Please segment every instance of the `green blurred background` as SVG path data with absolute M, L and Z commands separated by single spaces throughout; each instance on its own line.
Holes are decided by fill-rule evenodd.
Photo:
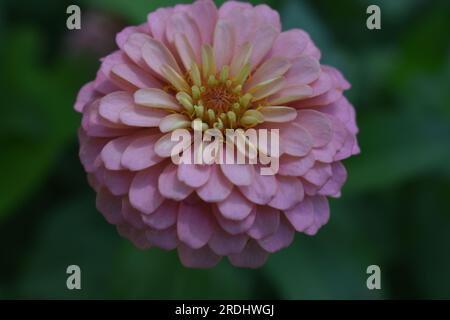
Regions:
M 76 94 L 82 84 L 94 78 L 99 59 L 114 48 L 114 34 L 126 25 L 143 23 L 148 12 L 177 1 L 157 0 L 29 1 L 1 0 L 0 5 L 0 70 L 1 140 L 0 219 L 0 298 L 238 298 L 326 299 L 450 298 L 450 18 L 449 1 L 389 0 L 303 1 L 298 0 L 266 1 L 280 12 L 284 29 L 299 27 L 308 31 L 321 50 L 323 62 L 338 67 L 353 85 L 347 95 L 356 108 L 362 154 L 346 161 L 349 177 L 341 199 L 331 201 L 332 219 L 314 238 L 298 234 L 292 246 L 273 255 L 262 269 L 250 270 L 233 268 L 225 260 L 212 270 L 190 270 L 181 266 L 175 253 L 157 250 L 139 251 L 119 236 L 95 209 L 95 194 L 88 186 L 79 159 L 76 132 L 81 117 L 72 110 Z M 82 9 L 82 30 L 69 32 L 66 28 L 66 6 L 77 3 Z M 373 264 L 380 265 L 382 273 L 382 290 L 369 291 L 366 287 L 366 267 Z M 71 264 L 80 265 L 82 272 L 82 290 L 66 290 L 66 267 Z M 366 7 L 377 3 L 381 9 L 382 30 L 369 31 L 366 27 Z

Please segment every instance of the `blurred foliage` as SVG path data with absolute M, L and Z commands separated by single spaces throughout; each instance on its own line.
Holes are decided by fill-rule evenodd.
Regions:
M 362 154 L 346 161 L 349 177 L 341 199 L 331 201 L 331 222 L 314 237 L 299 235 L 291 247 L 271 256 L 266 266 L 258 270 L 233 269 L 225 260 L 212 270 L 189 270 L 180 265 L 175 253 L 158 250 L 140 251 L 118 236 L 115 230 L 96 212 L 94 194 L 87 185 L 84 173 L 78 161 L 76 133 L 80 118 L 72 109 L 76 94 L 82 84 L 94 77 L 101 53 L 89 49 L 89 44 L 72 53 L 70 43 L 75 31 L 65 30 L 65 8 L 74 2 L 45 0 L 24 5 L 12 0 L 0 2 L 0 99 L 3 121 L 0 130 L 2 180 L 0 184 L 0 298 L 262 298 L 307 299 L 450 298 L 450 201 L 450 108 L 449 1 L 393 0 L 345 0 L 338 3 L 330 0 L 296 0 L 268 1 L 270 5 L 280 11 L 284 29 L 302 28 L 309 32 L 322 51 L 323 61 L 342 70 L 353 86 L 347 95 L 356 107 L 360 131 L 359 138 Z M 84 12 L 101 12 L 127 24 L 144 23 L 148 11 L 181 2 L 174 0 L 94 0 L 76 2 Z M 65 288 L 67 267 L 70 263 L 80 265 L 82 272 L 82 291 L 70 291 Z M 370 4 L 379 4 L 382 14 L 382 30 L 372 31 L 365 28 L 366 8 Z M 373 263 L 382 268 L 382 291 L 369 291 L 366 287 L 366 267 Z M 104 28 L 104 34 L 113 44 L 115 31 Z

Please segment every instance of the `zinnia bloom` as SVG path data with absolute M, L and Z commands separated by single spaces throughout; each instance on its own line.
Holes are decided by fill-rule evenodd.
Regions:
M 359 152 L 354 108 L 342 94 L 350 85 L 337 69 L 320 64 L 320 52 L 305 31 L 297 29 L 282 32 L 278 13 L 267 6 L 230 1 L 217 8 L 211 0 L 199 0 L 191 5 L 178 5 L 173 8 L 161 8 L 149 14 L 147 23 L 126 28 L 115 37 L 119 49 L 104 58 L 95 80 L 86 84 L 80 91 L 74 108 L 83 115 L 79 131 L 80 159 L 97 194 L 96 206 L 108 222 L 117 226 L 118 232 L 140 248 L 158 247 L 167 250 L 177 249 L 181 262 L 187 267 L 213 267 L 225 255 L 234 266 L 255 268 L 264 264 L 268 255 L 290 245 L 296 232 L 314 235 L 329 219 L 328 197 L 338 197 L 348 174 L 340 161 Z M 275 175 L 260 175 L 259 164 L 175 164 L 171 159 L 171 131 L 181 128 L 192 128 L 194 121 L 200 121 L 203 128 L 227 129 L 278 128 L 280 133 L 279 168 Z

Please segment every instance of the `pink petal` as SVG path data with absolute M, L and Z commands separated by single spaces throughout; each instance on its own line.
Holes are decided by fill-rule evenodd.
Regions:
M 130 170 L 135 171 L 139 171 L 145 169 L 162 161 L 164 159 L 157 155 L 154 149 L 156 141 L 160 138 L 160 135 L 148 132 L 136 138 L 129 144 L 125 150 L 122 155 L 121 162 L 122 166 Z
M 269 202 L 269 206 L 282 210 L 285 210 L 291 208 L 299 202 L 303 200 L 304 195 L 304 191 L 303 186 L 301 182 L 298 178 L 294 177 L 282 176 L 277 176 L 278 186 L 277 192 L 274 198 Z
M 167 65 L 171 67 L 180 74 L 182 74 L 178 65 L 175 59 L 170 51 L 162 42 L 152 39 L 143 44 L 142 51 L 143 58 L 149 67 L 158 75 L 163 79 L 165 79 L 165 75 L 162 71 L 162 66 Z
M 295 231 L 285 219 L 281 217 L 279 226 L 276 232 L 269 236 L 262 239 L 258 240 L 258 244 L 265 250 L 269 252 L 273 253 L 281 249 L 289 246 L 292 242 L 294 238 Z
M 289 123 L 280 133 L 280 153 L 285 153 L 293 156 L 297 156 L 301 157 L 307 155 L 311 149 L 313 145 L 313 138 L 307 130 L 296 123 Z M 297 118 L 300 116 L 298 114 Z
M 105 170 L 103 172 L 103 181 L 106 186 L 112 194 L 118 196 L 127 194 L 130 188 L 131 182 L 134 177 L 134 173 L 126 170 L 117 171 Z
M 219 212 L 217 208 L 213 208 L 214 214 L 220 226 L 228 233 L 234 235 L 241 234 L 247 231 L 253 224 L 255 220 L 256 214 L 256 206 L 245 219 L 239 221 L 237 220 L 231 220 L 226 218 Z
M 165 200 L 155 211 L 150 214 L 146 214 L 142 215 L 142 221 L 147 225 L 155 229 L 160 230 L 166 229 L 174 225 L 176 222 L 178 212 L 178 208 L 179 204 L 177 202 L 170 200 Z
M 74 104 L 74 109 L 78 112 L 83 112 L 84 106 L 94 100 L 97 95 L 94 88 L 94 82 L 92 81 L 84 85 L 80 90 L 77 96 L 75 106 Z
M 278 228 L 279 224 L 280 216 L 279 211 L 270 207 L 266 206 L 258 206 L 256 210 L 256 217 L 254 222 L 251 228 L 247 231 L 248 235 L 255 239 L 261 239 L 270 235 L 276 232 Z
M 196 24 L 194 19 L 190 17 L 187 13 L 183 12 L 177 12 L 172 15 L 169 19 L 166 31 L 167 38 L 172 44 L 175 40 L 175 34 L 180 33 L 184 34 L 187 38 L 188 42 L 193 50 L 195 55 L 199 60 L 201 53 L 201 37 L 200 32 Z M 198 17 L 195 18 L 198 19 Z
M 163 230 L 158 230 L 152 229 L 145 231 L 145 235 L 151 245 L 160 248 L 164 250 L 171 250 L 175 249 L 178 245 L 178 241 L 176 229 L 175 227 L 171 227 Z
M 284 212 L 286 217 L 295 229 L 297 231 L 302 232 L 306 230 L 310 226 L 314 223 L 314 216 L 313 205 L 309 197 L 306 197 L 303 201 L 299 203 L 294 207 Z
M 229 180 L 235 185 L 240 186 L 250 185 L 251 184 L 255 174 L 254 166 L 250 164 L 221 164 L 220 167 L 223 173 L 227 178 Z
M 345 168 L 341 162 L 334 162 L 331 166 L 332 174 L 330 178 L 323 186 L 319 191 L 320 195 L 332 196 L 336 196 L 340 195 L 340 191 L 347 178 L 347 172 Z
M 88 172 L 92 172 L 98 169 L 101 163 L 100 153 L 106 144 L 109 140 L 102 138 L 94 138 L 87 136 L 83 129 L 80 128 L 78 131 L 78 135 L 80 144 L 79 156 L 84 168 Z
M 304 179 L 313 184 L 317 186 L 322 186 L 326 183 L 328 179 L 332 174 L 331 166 L 328 164 L 317 162 L 316 162 L 314 166 L 303 176 Z
M 212 214 L 208 206 L 208 205 L 202 203 L 197 205 L 190 205 L 182 202 L 179 207 L 177 223 L 177 233 L 180 240 L 188 246 L 194 249 L 198 249 L 204 246 L 209 240 L 214 230 L 214 226 L 212 218 Z
M 101 116 L 110 121 L 114 123 L 120 123 L 120 114 L 121 110 L 134 104 L 133 100 L 133 96 L 129 92 L 123 91 L 117 91 L 104 96 L 100 101 L 99 108 L 99 112 Z
M 158 187 L 160 192 L 165 198 L 172 199 L 178 201 L 185 199 L 187 197 L 192 193 L 194 189 L 181 181 L 177 177 L 177 170 L 178 170 L 177 166 L 171 163 L 166 166 L 164 170 L 160 175 L 158 181 Z
M 137 229 L 126 223 L 119 225 L 117 225 L 117 229 L 118 233 L 123 237 L 126 238 L 132 242 L 136 247 L 143 250 L 143 249 L 147 249 L 151 246 L 148 240 L 145 235 L 145 231 Z
M 128 223 L 133 227 L 137 229 L 142 229 L 146 226 L 145 225 L 142 220 L 142 215 L 139 211 L 132 207 L 127 198 L 123 198 L 125 199 L 122 199 L 122 215 L 127 223 Z
M 331 123 L 329 119 L 323 114 L 317 111 L 313 110 L 300 110 L 297 117 L 296 122 L 308 131 L 308 133 L 312 136 L 313 140 L 313 147 L 321 147 L 329 143 L 332 137 Z
M 164 197 L 159 193 L 158 188 L 158 180 L 155 178 L 159 176 L 162 169 L 162 165 L 157 165 L 149 168 L 143 171 L 138 172 L 133 180 L 130 188 L 129 197 L 130 202 L 133 207 L 140 211 L 144 213 L 149 214 L 155 211 L 161 204 L 164 200 Z
M 233 189 L 233 185 L 228 181 L 222 173 L 217 165 L 212 165 L 209 180 L 202 186 L 196 190 L 197 193 L 200 198 L 207 202 L 218 202 L 222 201 L 228 197 Z
M 165 41 L 166 27 L 169 18 L 173 12 L 173 8 L 160 8 L 153 12 L 148 15 L 148 24 L 151 32 L 154 38 L 159 41 L 163 42 Z
M 193 188 L 198 188 L 205 184 L 208 180 L 210 176 L 211 166 L 207 165 L 202 165 L 190 164 L 180 163 L 178 166 L 178 170 L 177 175 L 179 180 L 183 182 L 187 185 Z
M 280 163 L 279 174 L 289 176 L 301 176 L 305 174 L 309 169 L 313 167 L 315 160 L 313 154 L 309 153 L 306 157 L 296 157 L 285 155 L 281 156 Z
M 253 47 L 252 54 L 250 58 L 250 62 L 253 68 L 256 68 L 271 49 L 274 42 L 279 33 L 273 26 L 267 25 L 256 30 L 249 40 Z
M 123 45 L 123 50 L 132 61 L 138 65 L 138 66 L 146 71 L 150 70 L 144 60 L 142 56 L 142 48 L 144 44 L 148 41 L 152 39 L 149 35 L 142 33 L 136 32 L 129 35 Z
M 101 151 L 101 157 L 106 168 L 112 170 L 122 170 L 123 168 L 121 164 L 121 159 L 124 152 L 133 139 L 129 136 L 124 136 L 110 141 Z
M 162 85 L 148 73 L 144 72 L 143 70 L 136 66 L 128 63 L 114 65 L 111 70 L 111 78 L 116 83 L 126 90 L 132 90 L 140 88 L 154 87 L 158 88 Z
M 130 126 L 139 127 L 158 127 L 160 122 L 168 113 L 165 111 L 151 108 L 141 107 L 134 105 L 135 106 L 128 107 L 124 109 L 120 112 L 120 120 L 125 124 Z
M 315 58 L 308 56 L 300 56 L 294 60 L 292 66 L 286 74 L 286 86 L 295 85 L 305 85 L 317 80 L 320 74 L 320 63 Z
M 122 198 L 119 196 L 115 196 L 110 193 L 106 188 L 101 188 L 97 194 L 96 199 L 96 205 L 97 209 L 101 212 L 107 221 L 112 224 L 120 224 L 123 220 L 122 213 L 121 215 L 122 207 Z
M 235 45 L 235 37 L 234 32 L 232 28 L 228 23 L 223 20 L 218 19 L 214 34 L 213 48 L 217 70 L 221 70 L 224 65 L 229 65 L 233 56 Z
M 178 248 L 178 252 L 179 258 L 182 263 L 185 267 L 194 268 L 209 268 L 213 267 L 220 261 L 221 257 L 215 254 L 207 245 L 202 248 L 198 249 L 193 249 L 185 245 L 181 244 Z
M 197 25 L 201 35 L 201 42 L 205 44 L 206 43 L 212 43 L 213 35 L 214 28 L 216 24 L 218 16 L 218 12 L 216 7 L 213 1 L 209 0 L 200 0 L 193 3 L 191 7 L 191 13 Z
M 287 31 L 280 33 L 277 37 L 270 52 L 269 57 L 282 57 L 290 59 L 293 59 L 302 55 L 306 48 L 308 43 L 310 40 L 308 35 L 302 30 L 296 29 L 292 29 Z
M 241 186 L 239 187 L 241 191 L 245 196 L 249 200 L 254 203 L 262 205 L 269 203 L 276 193 L 278 187 L 276 179 L 273 175 L 261 175 L 258 171 L 254 176 L 254 178 L 251 185 L 245 186 Z
M 232 220 L 242 220 L 246 218 L 251 212 L 254 206 L 251 202 L 246 199 L 235 187 L 230 195 L 224 200 L 218 203 L 217 207 L 222 215 L 226 218 Z
M 266 4 L 262 4 L 254 7 L 254 11 L 259 20 L 260 24 L 264 24 L 268 23 L 279 33 L 281 30 L 281 24 L 280 17 L 277 11 L 272 9 L 267 5 Z
M 208 244 L 212 251 L 218 255 L 223 256 L 235 253 L 238 253 L 242 251 L 246 244 L 248 239 L 248 236 L 244 234 L 236 235 L 232 235 L 226 232 L 219 227 L 217 227 L 211 238 L 208 243 Z
M 229 255 L 228 257 L 231 264 L 238 267 L 254 268 L 258 268 L 265 264 L 268 257 L 268 253 L 260 247 L 256 241 L 249 240 L 245 248 L 240 253 L 236 254 Z

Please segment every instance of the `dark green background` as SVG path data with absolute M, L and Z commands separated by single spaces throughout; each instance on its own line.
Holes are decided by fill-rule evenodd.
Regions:
M 281 14 L 284 29 L 300 27 L 308 31 L 321 50 L 324 62 L 339 67 L 354 87 L 346 94 L 357 109 L 361 155 L 344 162 L 350 174 L 341 199 L 331 201 L 331 221 L 314 237 L 297 234 L 294 245 L 271 256 L 264 268 L 253 270 L 232 268 L 226 260 L 211 270 L 190 270 L 181 266 L 175 253 L 157 250 L 139 251 L 120 237 L 95 209 L 95 194 L 88 186 L 78 159 L 76 132 L 81 117 L 72 110 L 76 94 L 82 84 L 94 78 L 99 58 L 112 49 L 114 35 L 123 25 L 143 23 L 147 13 L 162 5 L 172 5 L 175 1 L 149 0 L 100 0 L 77 2 L 82 8 L 82 31 L 69 31 L 65 28 L 66 8 L 72 1 L 29 1 L 1 0 L 0 5 L 0 99 L 1 110 L 0 141 L 0 298 L 235 298 L 328 299 L 450 298 L 450 69 L 449 46 L 450 16 L 449 1 L 389 0 L 321 1 L 269 1 Z M 366 6 L 376 3 L 382 8 L 382 30 L 369 31 L 366 27 Z M 66 266 L 78 264 L 82 271 L 82 291 L 66 290 Z M 366 287 L 366 267 L 373 264 L 380 265 L 382 273 L 382 290 L 369 291 Z M 96 30 L 104 41 L 93 40 L 88 36 Z M 93 11 L 102 17 L 91 19 Z

